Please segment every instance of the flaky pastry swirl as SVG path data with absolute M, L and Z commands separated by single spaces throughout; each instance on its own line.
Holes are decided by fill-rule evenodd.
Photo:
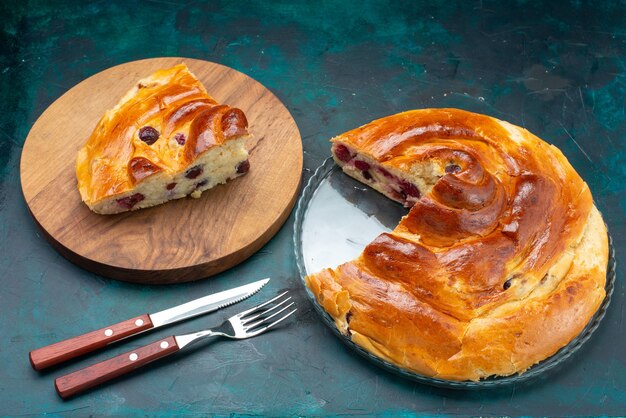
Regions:
M 608 256 L 607 232 L 587 186 L 558 149 L 525 130 L 494 118 L 455 109 L 426 109 L 410 111 L 382 118 L 332 139 L 335 158 L 347 173 L 399 201 L 413 194 L 412 208 L 392 232 L 379 235 L 354 261 L 308 276 L 305 281 L 323 308 L 335 319 L 337 327 L 359 345 L 383 359 L 420 374 L 451 380 L 475 380 L 494 375 L 508 375 L 520 372 L 555 353 L 581 332 L 603 300 Z
M 184 63 L 170 68 L 157 71 L 150 76 L 142 79 L 122 98 L 116 106 L 106 112 L 83 147 L 79 151 L 76 164 L 78 186 L 82 199 L 93 209 L 104 200 L 120 197 L 135 189 L 137 185 L 156 175 L 171 179 L 195 164 L 198 158 L 206 151 L 248 134 L 248 120 L 240 109 L 218 104 L 208 93 L 200 81 L 190 72 Z

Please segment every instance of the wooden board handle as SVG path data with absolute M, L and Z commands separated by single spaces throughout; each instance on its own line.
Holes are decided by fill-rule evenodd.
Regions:
M 137 334 L 153 327 L 149 315 L 145 314 L 110 326 L 59 342 L 34 350 L 29 353 L 30 360 L 32 367 L 36 370 L 42 370 L 101 348 L 121 339 Z
M 60 377 L 55 380 L 55 386 L 58 394 L 64 399 L 127 373 L 158 359 L 180 350 L 173 335 L 147 345 L 77 371 L 64 376 Z

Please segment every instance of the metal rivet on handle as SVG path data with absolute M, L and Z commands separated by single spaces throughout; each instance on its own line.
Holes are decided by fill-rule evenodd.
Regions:
M 135 321 L 135 325 L 138 326 L 140 326 L 144 324 L 144 321 L 142 319 L 138 319 Z
M 169 345 L 167 341 L 162 341 L 164 342 L 161 342 L 160 346 L 163 350 L 164 349 L 168 348 Z
M 104 332 L 105 336 L 109 336 L 108 337 L 113 335 L 113 330 L 111 329 L 106 329 Z
M 136 361 L 138 359 L 138 355 L 135 353 L 131 353 L 129 357 L 130 360 L 132 361 Z

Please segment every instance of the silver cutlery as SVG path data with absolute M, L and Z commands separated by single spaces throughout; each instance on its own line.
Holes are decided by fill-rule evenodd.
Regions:
M 252 283 L 214 294 L 205 296 L 162 311 L 150 314 L 146 314 L 133 318 L 90 332 L 31 351 L 29 355 L 32 367 L 36 370 L 41 370 L 50 367 L 91 352 L 128 337 L 214 311 L 241 301 L 254 294 L 264 286 L 270 279 L 266 278 Z
M 278 324 L 296 312 L 297 308 L 284 312 L 294 306 L 294 302 L 288 303 L 291 299 L 285 292 L 276 297 L 250 309 L 244 311 L 231 317 L 217 327 L 189 334 L 169 336 L 158 340 L 152 343 L 61 377 L 55 379 L 55 386 L 58 393 L 64 399 L 134 370 L 151 362 L 177 352 L 196 342 L 212 336 L 219 336 L 234 339 L 244 339 L 254 337 L 265 332 Z

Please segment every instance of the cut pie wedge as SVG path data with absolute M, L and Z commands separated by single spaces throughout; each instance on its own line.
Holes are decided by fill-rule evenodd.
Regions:
M 183 63 L 169 69 L 160 70 L 138 82 L 119 102 L 116 106 L 105 113 L 77 157 L 76 170 L 79 191 L 83 200 L 93 212 L 104 214 L 113 214 L 153 206 L 186 196 L 199 197 L 203 191 L 246 173 L 250 168 L 245 142 L 250 136 L 246 117 L 240 109 L 218 104 L 207 92 L 201 83 Z

